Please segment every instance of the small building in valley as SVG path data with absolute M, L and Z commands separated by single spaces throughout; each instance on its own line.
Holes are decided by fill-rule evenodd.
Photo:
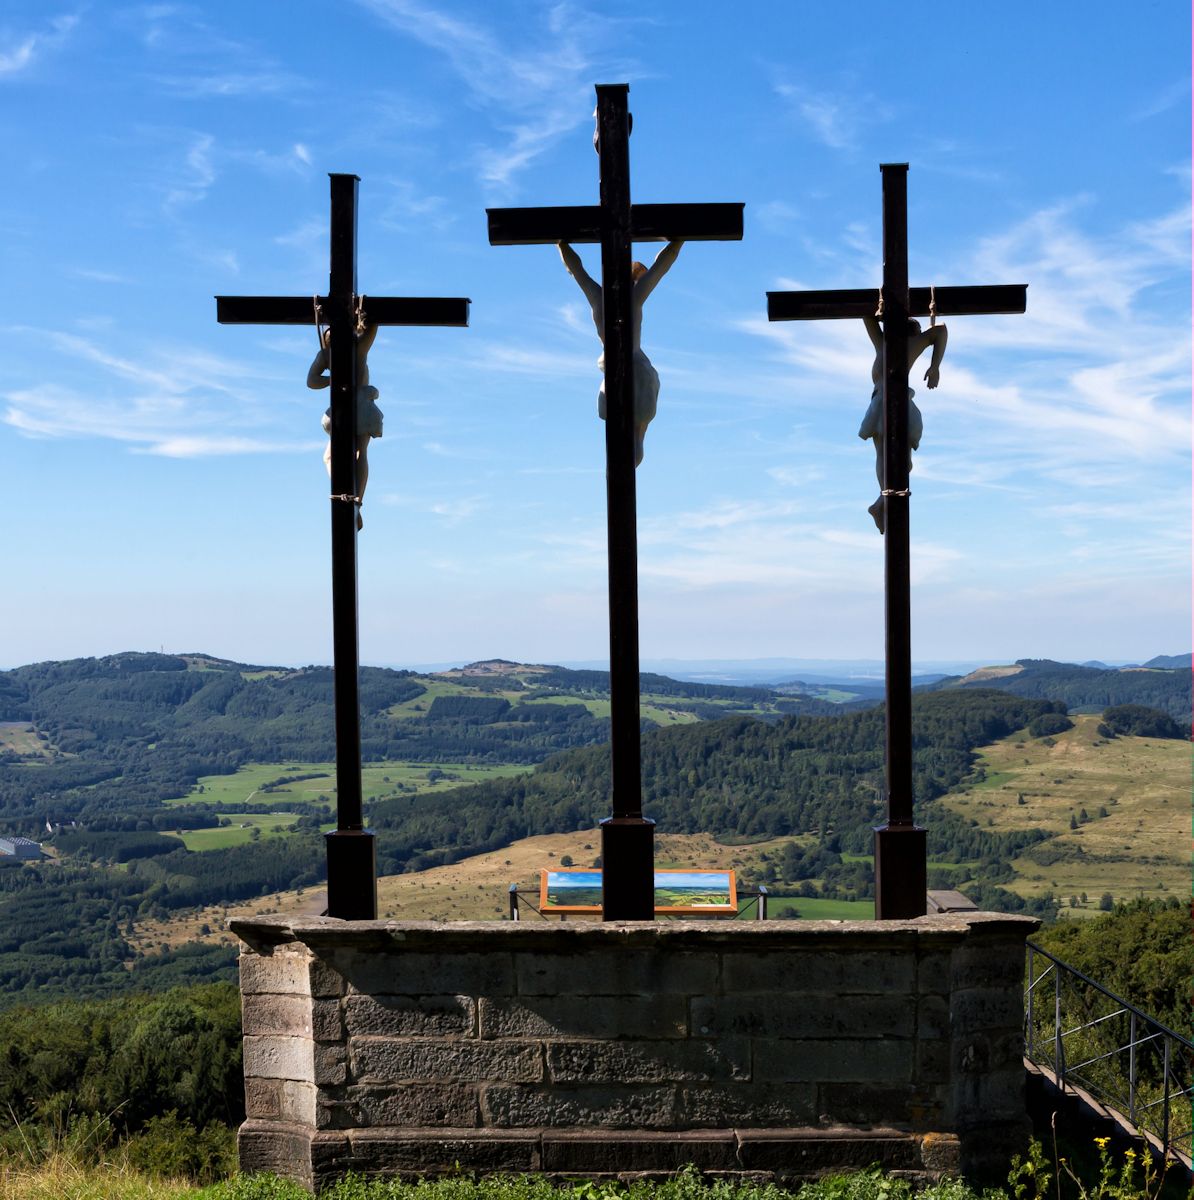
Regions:
M 8 861 L 33 861 L 42 859 L 44 855 L 39 844 L 31 839 L 20 837 L 0 837 L 0 863 Z

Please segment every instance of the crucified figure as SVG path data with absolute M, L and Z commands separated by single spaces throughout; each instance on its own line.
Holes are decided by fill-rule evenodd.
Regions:
M 870 403 L 858 433 L 859 438 L 873 440 L 876 453 L 876 473 L 881 490 L 884 485 L 883 406 L 883 334 L 879 319 L 873 315 L 863 318 L 866 329 L 876 352 L 872 370 L 873 391 Z M 923 332 L 918 321 L 910 318 L 908 322 L 908 363 L 909 369 L 926 348 L 932 346 L 931 362 L 924 376 L 928 389 L 938 387 L 940 365 L 946 349 L 948 335 L 945 325 L 932 325 Z M 914 392 L 910 386 L 908 392 L 909 470 L 911 470 L 911 451 L 918 448 L 923 430 L 923 418 L 913 400 Z M 880 533 L 884 533 L 884 509 L 882 493 L 868 509 Z
M 367 484 L 369 472 L 367 453 L 370 439 L 382 437 L 383 415 L 376 403 L 379 394 L 378 389 L 370 385 L 367 356 L 376 336 L 378 325 L 368 324 L 356 337 L 357 372 L 356 421 L 356 446 L 357 529 L 364 528 L 360 510 Z M 307 379 L 307 387 L 316 390 L 330 387 L 330 341 L 331 333 L 330 328 L 321 333 L 321 347 L 310 367 Z M 323 457 L 330 478 L 331 474 L 331 409 L 328 408 L 321 421 L 322 428 L 330 436 Z
M 637 261 L 632 264 L 633 362 L 633 414 L 635 429 L 635 466 L 642 462 L 645 434 L 656 413 L 659 384 L 659 375 L 641 348 L 642 311 L 644 302 L 675 261 L 682 246 L 683 241 L 671 241 L 659 252 L 650 268 Z M 567 243 L 559 242 L 558 248 L 565 267 L 577 282 L 589 303 L 598 335 L 604 346 L 603 304 L 602 289 L 586 272 L 577 253 Z M 603 379 L 598 398 L 598 413 L 602 420 L 606 418 L 606 393 Z M 604 353 L 597 361 L 604 373 Z

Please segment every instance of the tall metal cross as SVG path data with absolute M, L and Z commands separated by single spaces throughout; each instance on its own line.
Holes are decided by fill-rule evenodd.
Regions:
M 875 829 L 875 882 L 877 919 L 899 919 L 924 915 L 926 909 L 926 833 L 913 819 L 909 543 L 909 478 L 908 319 L 914 316 L 1024 313 L 1026 309 L 1026 285 L 909 288 L 907 238 L 907 164 L 882 164 L 883 244 L 882 320 L 883 338 L 883 410 L 886 687 L 885 761 L 888 821 Z M 769 320 L 859 319 L 876 314 L 878 298 L 873 290 L 767 292 Z
M 602 822 L 603 920 L 653 920 L 653 821 L 643 818 L 641 792 L 635 452 L 633 412 L 633 347 L 631 242 L 742 239 L 743 204 L 632 204 L 630 196 L 628 84 L 597 85 L 597 146 L 600 159 L 600 205 L 593 206 L 487 209 L 491 245 L 601 243 L 605 367 L 608 571 L 610 647 L 612 816 Z
M 467 327 L 470 301 L 465 298 L 366 297 L 357 295 L 357 197 L 359 178 L 353 174 L 331 174 L 330 267 L 328 295 L 313 297 L 217 296 L 217 319 L 220 323 L 314 325 L 317 305 L 330 331 L 331 432 L 331 511 L 337 830 L 326 835 L 329 916 L 352 920 L 377 918 L 375 836 L 364 828 L 361 774 L 357 578 L 357 481 L 356 458 L 357 358 L 355 340 L 360 325 Z

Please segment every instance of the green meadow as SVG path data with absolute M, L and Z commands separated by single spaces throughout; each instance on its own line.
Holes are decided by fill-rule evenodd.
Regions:
M 165 832 L 180 839 L 189 851 L 199 851 L 221 849 L 246 844 L 253 840 L 254 829 L 258 831 L 261 838 L 278 837 L 292 831 L 290 827 L 299 814 L 276 811 L 265 814 L 216 814 L 229 819 L 231 825 L 214 828 Z
M 335 791 L 335 767 L 333 763 L 290 762 L 284 763 L 248 764 L 234 774 L 202 776 L 187 797 L 166 801 L 167 806 L 194 808 L 197 804 L 218 808 L 226 804 L 261 803 L 284 811 L 297 802 L 312 803 L 323 797 L 331 804 Z M 392 761 L 362 765 L 362 791 L 366 802 L 395 793 L 400 786 L 420 792 L 445 791 L 468 784 L 526 773 L 526 765 L 489 764 L 420 763 Z M 280 778 L 306 775 L 314 777 L 274 786 L 268 791 L 261 790 Z
M 798 897 L 770 897 L 767 906 L 769 919 L 784 917 L 794 910 L 802 920 L 872 920 L 874 916 L 874 903 L 870 900 L 853 901 Z

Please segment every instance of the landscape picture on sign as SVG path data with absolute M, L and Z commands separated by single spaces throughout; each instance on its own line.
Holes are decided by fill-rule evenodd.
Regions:
M 737 911 L 737 898 L 733 871 L 667 870 L 656 869 L 654 879 L 656 911 L 673 912 L 700 910 Z
M 561 870 L 557 871 L 541 870 L 541 909 L 552 908 L 562 910 L 600 910 L 602 898 L 602 872 L 598 870 Z
M 697 912 L 734 913 L 738 910 L 734 871 L 656 869 L 654 873 L 654 907 L 657 912 Z M 598 870 L 543 870 L 541 872 L 540 909 L 563 912 L 600 911 L 602 900 L 602 872 Z

